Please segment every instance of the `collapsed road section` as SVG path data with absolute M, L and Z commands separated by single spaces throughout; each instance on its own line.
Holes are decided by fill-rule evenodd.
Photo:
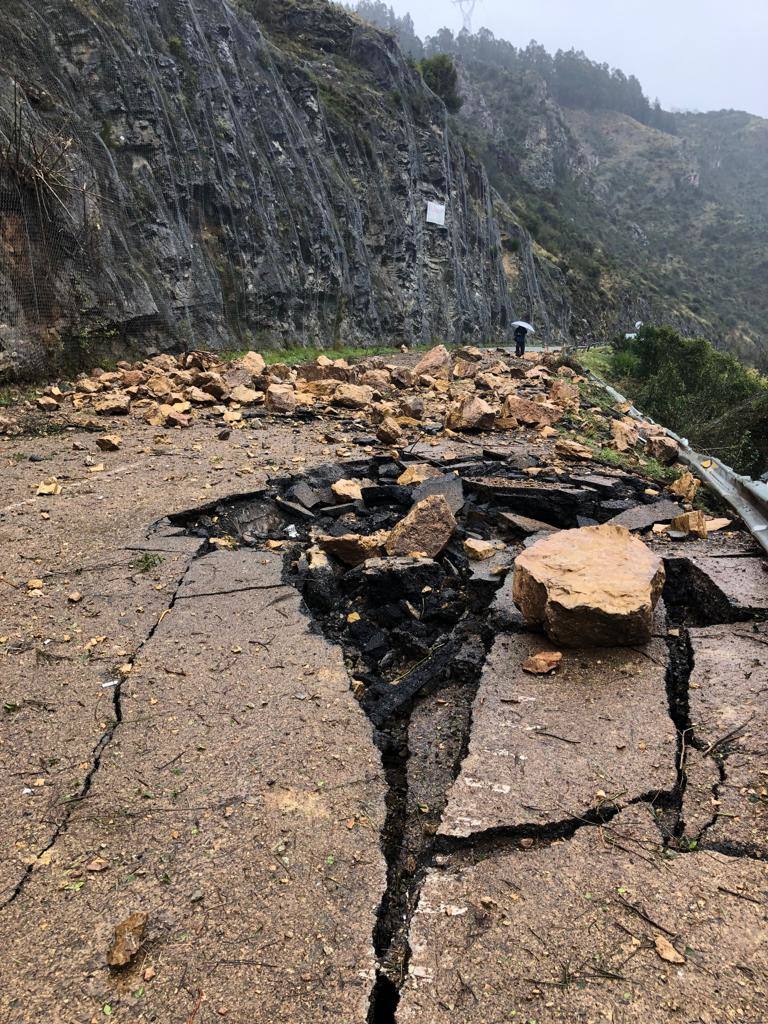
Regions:
M 525 622 L 512 599 L 515 556 L 564 529 L 587 529 L 623 518 L 640 533 L 681 514 L 679 506 L 650 492 L 643 479 L 619 471 L 552 473 L 524 453 L 487 453 L 474 459 L 444 461 L 387 457 L 318 467 L 302 477 L 276 479 L 271 489 L 177 516 L 173 522 L 216 546 L 284 552 L 284 578 L 302 592 L 307 612 L 326 637 L 341 646 L 353 693 L 368 716 L 387 781 L 387 814 L 380 838 L 388 872 L 373 938 L 378 967 L 369 1009 L 369 1022 L 466 1020 L 585 1019 L 607 998 L 622 1014 L 607 1019 L 641 1020 L 656 992 L 633 975 L 638 963 L 690 963 L 705 971 L 715 945 L 765 911 L 768 801 L 755 738 L 755 695 L 768 684 L 760 630 L 768 612 L 746 577 L 722 573 L 729 551 L 747 573 L 765 570 L 747 538 L 739 536 L 706 549 L 649 533 L 657 547 L 668 547 L 667 584 L 644 641 L 628 633 L 609 647 L 562 650 Z M 741 630 L 757 650 L 754 667 L 761 685 L 750 684 L 748 696 L 717 693 L 720 716 L 752 712 L 747 724 L 722 735 L 691 697 L 697 651 L 709 626 Z M 649 891 L 648 864 L 654 874 L 679 861 L 657 896 L 674 916 L 697 879 L 721 895 L 723 879 L 735 874 L 727 929 L 710 925 L 704 949 L 674 946 L 679 931 L 657 923 L 643 907 Z M 608 901 L 621 910 L 604 942 L 621 942 L 621 952 L 578 953 L 578 965 L 563 953 L 556 920 L 560 871 L 567 890 L 585 889 L 572 909 L 585 936 L 604 924 L 583 912 Z M 729 756 L 742 791 L 750 822 L 733 824 L 731 841 L 717 833 L 719 796 L 726 784 Z M 734 964 L 724 968 L 736 1019 L 758 1022 Z M 674 1006 L 690 1001 L 695 982 L 665 977 Z M 738 940 L 741 959 L 758 956 L 754 937 Z M 699 989 L 702 1014 L 718 1001 L 714 988 Z M 529 922 L 537 937 L 513 958 Z M 730 865 L 742 852 L 750 864 Z M 610 858 L 630 858 L 623 868 Z

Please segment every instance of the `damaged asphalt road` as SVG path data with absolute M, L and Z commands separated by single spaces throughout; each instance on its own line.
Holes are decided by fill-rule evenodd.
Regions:
M 513 556 L 547 530 L 602 522 L 649 502 L 642 479 L 597 467 L 529 476 L 525 469 L 547 467 L 547 447 L 522 441 L 470 458 L 457 442 L 418 447 L 404 460 L 387 453 L 340 458 L 309 425 L 278 424 L 270 430 L 269 460 L 246 439 L 220 444 L 201 425 L 154 457 L 151 429 L 123 443 L 121 475 L 89 480 L 66 501 L 27 502 L 35 466 L 19 464 L 0 522 L 10 585 L 3 627 L 3 903 L 0 924 L 5 950 L 0 1015 L 5 1021 L 127 1021 L 350 1022 L 669 1020 L 762 1023 L 766 1012 L 768 857 L 764 703 L 768 674 L 761 561 L 743 537 L 657 546 L 668 559 L 668 583 L 648 645 L 567 653 L 553 676 L 525 674 L 521 662 L 550 643 L 525 629 L 505 585 Z M 418 495 L 442 493 L 459 526 L 446 547 L 430 560 L 382 556 L 351 566 L 324 552 L 318 538 L 385 533 L 403 518 Z M 148 916 L 136 953 L 123 968 L 105 961 L 117 924 L 142 911 Z M 50 437 L 29 442 L 63 475 L 72 456 Z M 442 482 L 397 483 L 413 464 L 437 465 Z M 342 504 L 331 487 L 341 479 L 358 481 L 362 496 Z M 497 546 L 482 562 L 467 556 L 468 537 Z M 42 594 L 30 597 L 25 580 L 42 576 Z

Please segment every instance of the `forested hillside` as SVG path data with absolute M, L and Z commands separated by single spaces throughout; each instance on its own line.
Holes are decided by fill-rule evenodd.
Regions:
M 416 37 L 411 19 L 398 19 L 384 3 L 362 0 L 358 13 L 394 33 L 415 62 L 431 61 L 438 54 L 449 54 L 456 66 L 461 103 L 456 120 L 470 149 L 482 159 L 492 184 L 533 235 L 540 255 L 565 275 L 573 311 L 571 334 L 580 339 L 623 331 L 637 320 L 671 324 L 686 334 L 701 335 L 753 365 L 768 366 L 768 120 L 735 111 L 672 115 L 646 96 L 638 79 L 574 51 L 551 54 L 534 42 L 521 49 L 482 30 L 474 35 L 443 30 L 422 42 Z

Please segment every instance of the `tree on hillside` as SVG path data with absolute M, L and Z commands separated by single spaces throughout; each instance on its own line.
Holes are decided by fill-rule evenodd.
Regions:
M 675 118 L 645 96 L 638 79 L 608 65 L 590 60 L 583 52 L 573 49 L 550 55 L 542 45 L 532 40 L 525 49 L 519 49 L 507 41 L 498 39 L 486 28 L 472 35 L 463 30 L 456 36 L 446 27 L 425 41 L 424 51 L 428 57 L 449 53 L 472 63 L 474 71 L 488 77 L 495 69 L 519 73 L 533 72 L 547 83 L 555 99 L 564 106 L 589 110 L 612 110 L 629 115 L 642 123 L 672 133 L 675 129 Z
M 421 61 L 419 66 L 423 79 L 430 89 L 443 100 L 448 111 L 452 113 L 457 113 L 463 104 L 463 100 L 458 91 L 458 78 L 454 62 L 448 54 L 439 54 Z
M 634 337 L 618 339 L 614 344 L 613 374 L 616 379 L 627 382 L 639 407 L 665 425 L 690 438 L 694 446 L 718 456 L 739 471 L 758 476 L 768 466 L 768 380 L 743 366 L 734 356 L 718 351 L 704 339 L 683 337 L 671 328 L 646 326 Z

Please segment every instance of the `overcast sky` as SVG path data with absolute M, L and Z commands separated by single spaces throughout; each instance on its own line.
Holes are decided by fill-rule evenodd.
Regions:
M 743 109 L 768 117 L 768 0 L 478 0 L 473 23 L 475 29 L 483 26 L 520 47 L 534 38 L 549 50 L 580 48 L 592 59 L 608 63 L 638 77 L 651 99 L 658 97 L 664 107 L 705 110 L 727 108 Z M 400 14 L 411 12 L 419 35 L 428 35 L 445 25 L 458 32 L 462 24 L 460 12 L 450 0 L 386 0 Z

